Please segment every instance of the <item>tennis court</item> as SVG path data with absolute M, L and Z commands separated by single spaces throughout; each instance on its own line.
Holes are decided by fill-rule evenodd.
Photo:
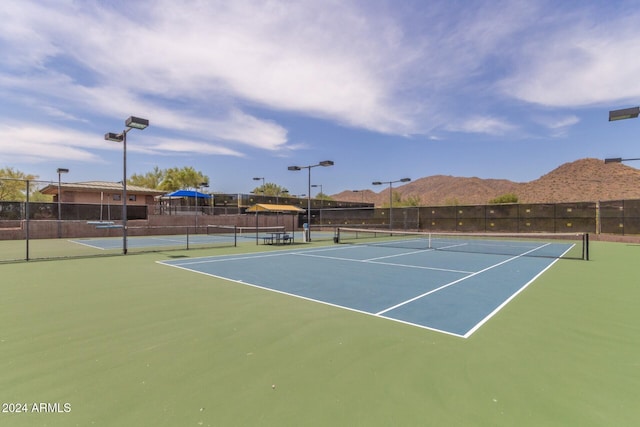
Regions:
M 466 339 L 458 338 L 468 326 L 451 335 L 401 323 L 397 310 L 375 314 L 410 294 L 397 298 L 399 289 L 412 288 L 415 296 L 428 292 L 424 284 L 408 283 L 408 271 L 420 270 L 420 283 L 432 272 L 414 266 L 448 268 L 440 257 L 467 271 L 479 271 L 513 256 L 423 250 L 414 254 L 407 248 L 339 245 L 321 241 L 284 247 L 251 244 L 228 248 L 134 253 L 128 256 L 82 257 L 50 262 L 2 263 L 2 297 L 0 303 L 0 366 L 8 367 L 0 378 L 0 401 L 8 404 L 45 402 L 72 405 L 67 413 L 0 413 L 0 425 L 22 426 L 117 425 L 373 425 L 477 425 L 481 426 L 602 425 L 635 425 L 638 417 L 636 392 L 640 384 L 633 372 L 640 343 L 638 245 L 595 241 L 592 246 L 593 261 L 559 260 L 518 295 L 516 290 L 528 281 L 521 272 L 513 272 L 520 282 L 510 294 L 517 296 Z M 274 274 L 292 294 L 313 288 L 304 282 L 317 275 L 315 286 L 336 289 L 330 297 L 340 296 L 347 309 L 246 286 L 208 275 L 204 270 L 225 268 L 245 282 L 267 287 L 264 276 Z M 475 292 L 465 285 L 471 277 L 424 297 L 424 301 L 457 289 L 461 295 L 447 300 L 467 310 L 480 306 L 497 291 L 477 285 Z M 526 255 L 491 269 L 496 271 L 510 264 L 515 270 L 556 261 Z M 362 272 L 373 268 L 388 275 L 382 279 Z M 473 291 L 473 306 L 461 296 Z M 488 271 L 473 276 L 499 277 Z M 349 298 L 361 306 L 346 307 Z M 445 283 L 454 282 L 454 271 Z M 456 307 L 441 307 L 446 313 Z
M 384 240 L 355 245 L 336 245 L 312 249 L 299 249 L 236 255 L 162 261 L 163 264 L 338 307 L 461 337 L 468 337 L 546 270 L 575 246 L 572 242 L 535 242 L 492 241 L 489 248 L 475 248 L 476 242 L 460 241 L 440 243 L 439 251 L 432 247 L 423 248 L 421 240 L 412 235 L 407 248 L 407 240 L 384 232 L 387 236 Z
M 189 227 L 129 227 L 128 232 L 127 244 L 130 249 L 139 249 L 143 250 L 157 248 L 163 249 L 172 248 L 208 247 L 225 246 L 235 246 L 240 242 L 259 242 L 268 237 L 275 232 L 284 232 L 284 226 L 262 227 L 244 227 L 208 225 L 199 228 L 197 232 Z M 106 237 L 100 238 L 93 237 L 91 238 L 71 239 L 70 242 L 94 249 L 106 251 L 120 249 L 122 245 L 122 237 Z M 167 234 L 167 231 L 172 231 L 172 234 Z M 294 236 L 292 231 L 289 235 Z

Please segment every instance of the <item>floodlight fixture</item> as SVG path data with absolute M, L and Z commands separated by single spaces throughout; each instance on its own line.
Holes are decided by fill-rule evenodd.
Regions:
M 372 185 L 376 185 L 389 184 L 389 228 L 392 229 L 393 227 L 393 209 L 392 186 L 393 183 L 404 182 L 408 182 L 412 180 L 407 177 L 398 180 L 392 181 L 376 181 L 372 182 Z
M 620 163 L 622 162 L 622 158 L 618 157 L 620 158 L 606 158 L 604 161 L 605 164 L 614 163 Z
M 612 163 L 619 163 L 627 161 L 633 161 L 640 160 L 640 158 L 608 158 L 604 160 L 605 164 Z
M 628 119 L 633 118 L 637 118 L 640 114 L 640 107 L 634 107 L 630 108 L 615 110 L 609 112 L 609 121 L 614 121 Z
M 115 133 L 110 132 L 105 134 L 105 140 L 116 142 L 123 142 L 124 140 L 124 133 L 119 133 L 121 134 Z
M 68 173 L 69 171 L 69 169 L 67 168 L 57 168 L 57 171 L 55 171 L 59 174 Z
M 137 117 L 131 116 L 125 120 L 125 126 L 129 128 L 133 128 L 141 130 L 147 128 L 149 125 L 149 121 L 150 120 Z
M 308 169 L 308 182 L 307 205 L 307 227 L 305 231 L 305 241 L 311 241 L 310 224 L 311 226 L 311 169 L 320 166 L 324 167 L 333 166 L 334 162 L 331 160 L 325 160 L 321 161 L 317 164 L 305 166 L 289 166 L 287 170 L 294 171 L 299 171 L 303 169 Z

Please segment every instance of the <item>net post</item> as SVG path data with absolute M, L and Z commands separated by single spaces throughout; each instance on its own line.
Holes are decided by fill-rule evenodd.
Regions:
M 585 233 L 583 237 L 584 243 L 583 245 L 584 249 L 584 253 L 585 255 L 584 260 L 589 260 L 589 233 Z

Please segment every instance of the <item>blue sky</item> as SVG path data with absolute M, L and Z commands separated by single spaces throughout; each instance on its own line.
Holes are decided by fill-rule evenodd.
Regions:
M 439 175 L 507 179 L 519 182 L 532 181 L 564 163 L 587 157 L 640 157 L 640 119 L 608 123 L 608 111 L 640 104 L 640 3 L 636 1 L 500 1 L 410 0 L 193 1 L 155 0 L 51 1 L 3 0 L 0 4 L 0 167 L 11 167 L 46 180 L 57 180 L 56 168 L 71 169 L 64 181 L 122 180 L 122 146 L 104 139 L 104 132 L 122 132 L 125 119 L 132 115 L 150 119 L 150 128 L 128 133 L 128 175 L 163 168 L 191 166 L 210 177 L 211 191 L 244 194 L 259 184 L 251 178 L 259 176 L 299 194 L 307 192 L 307 171 L 290 172 L 288 165 L 308 166 L 333 159 L 334 167 L 312 169 L 312 184 L 321 184 L 326 194 L 355 189 L 384 190 L 370 182 Z

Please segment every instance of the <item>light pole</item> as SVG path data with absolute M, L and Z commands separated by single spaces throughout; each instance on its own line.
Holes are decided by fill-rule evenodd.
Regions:
M 125 129 L 120 133 L 112 133 L 110 132 L 105 134 L 105 140 L 123 143 L 123 196 L 122 215 L 123 237 L 123 254 L 126 255 L 128 251 L 127 244 L 127 189 L 126 185 L 127 179 L 127 168 L 126 170 L 127 158 L 126 149 L 127 133 L 132 129 L 142 130 L 148 127 L 149 123 L 149 120 L 132 116 L 131 116 L 125 120 Z
M 322 219 L 323 201 L 324 195 L 323 191 L 323 187 L 322 184 L 315 184 L 310 186 L 315 188 L 319 187 L 320 188 L 320 192 L 319 195 L 321 196 L 320 201 L 320 225 L 322 225 Z M 318 198 L 318 195 L 315 197 Z
M 259 181 L 262 180 L 262 194 L 264 197 L 265 193 L 265 178 L 263 177 L 253 177 L 254 182 L 255 181 Z
M 62 221 L 61 214 L 61 174 L 70 172 L 69 171 L 69 169 L 65 168 L 59 168 L 57 169 L 58 179 L 58 192 L 57 196 L 58 202 L 58 238 L 61 238 L 61 219 Z
M 195 232 L 197 235 L 198 229 L 198 202 L 199 194 L 198 190 L 200 190 L 203 188 L 208 188 L 209 184 L 206 182 L 200 182 L 196 188 L 195 201 Z
M 364 204 L 364 194 L 365 190 L 351 190 L 352 192 L 357 193 L 361 193 L 361 203 Z
M 320 166 L 324 167 L 333 166 L 334 162 L 330 160 L 326 160 L 313 165 L 303 166 L 289 166 L 287 170 L 294 171 L 299 171 L 303 169 L 308 169 L 308 174 L 307 211 L 307 229 L 306 233 L 307 241 L 311 241 L 310 227 L 311 223 L 311 169 Z
M 408 182 L 412 180 L 409 178 L 403 178 L 398 180 L 392 181 L 378 181 L 372 182 L 372 185 L 376 185 L 389 184 L 389 202 L 390 200 L 389 209 L 389 228 L 393 230 L 393 209 L 392 202 L 393 204 L 392 191 L 392 185 L 393 183 L 402 182 Z

